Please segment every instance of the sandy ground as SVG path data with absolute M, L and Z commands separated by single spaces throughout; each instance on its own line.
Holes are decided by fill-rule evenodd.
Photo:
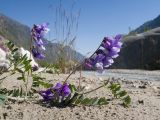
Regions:
M 122 84 L 122 88 L 128 92 L 132 99 L 131 107 L 125 108 L 121 105 L 121 101 L 117 100 L 113 100 L 112 102 L 107 105 L 103 106 L 81 106 L 61 108 L 51 107 L 45 107 L 35 101 L 23 102 L 14 102 L 8 101 L 4 106 L 0 108 L 0 119 L 13 120 L 160 120 L 160 71 L 153 71 L 131 70 L 108 70 L 105 75 L 98 76 L 93 73 L 95 72 L 84 72 L 82 75 L 81 84 L 86 87 L 86 90 L 90 90 L 99 86 L 100 82 L 105 79 L 111 78 L 111 80 L 116 81 Z M 3 82 L 2 87 L 7 86 L 7 88 L 12 88 L 21 84 L 16 80 L 17 74 L 16 75 L 9 77 Z M 63 81 L 66 75 L 54 75 L 45 73 L 41 76 L 48 78 L 46 79 L 52 83 L 59 81 Z M 92 93 L 87 96 L 104 96 L 108 98 L 112 98 L 111 93 L 108 89 L 104 88 Z M 74 84 L 78 83 L 79 74 L 77 73 L 72 76 L 69 80 Z

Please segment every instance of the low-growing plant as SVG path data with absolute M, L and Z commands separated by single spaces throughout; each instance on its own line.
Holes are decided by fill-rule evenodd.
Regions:
M 17 55 L 18 47 L 17 49 L 11 41 L 7 44 L 11 52 L 11 58 L 10 56 L 11 65 L 13 65 L 14 66 L 12 71 L 13 73 L 17 72 L 21 74 L 22 75 L 16 79 L 21 80 L 22 80 L 24 84 L 25 88 L 25 94 L 22 93 L 24 93 L 22 88 L 13 90 L 8 90 L 4 89 L 0 91 L 0 93 L 6 94 L 7 95 L 11 95 L 15 97 L 19 96 L 22 97 L 33 96 L 35 92 L 40 94 L 43 98 L 42 102 L 47 105 L 62 107 L 77 105 L 105 105 L 109 103 L 110 101 L 111 100 L 105 97 L 95 97 L 91 98 L 86 96 L 88 94 L 104 87 L 108 89 L 112 92 L 114 98 L 119 99 L 122 101 L 124 106 L 127 107 L 129 106 L 131 102 L 131 98 L 130 97 L 125 90 L 122 90 L 120 84 L 112 83 L 112 81 L 108 80 L 104 80 L 100 86 L 96 88 L 89 91 L 84 91 L 84 89 L 85 88 L 81 87 L 81 84 L 77 85 L 70 84 L 68 80 L 72 74 L 76 72 L 79 68 L 83 67 L 86 69 L 95 70 L 100 73 L 104 72 L 105 68 L 107 68 L 114 63 L 113 59 L 118 57 L 122 44 L 121 40 L 123 36 L 119 35 L 117 35 L 113 38 L 105 37 L 98 48 L 90 57 L 85 59 L 82 63 L 78 64 L 66 78 L 63 82 L 59 82 L 54 86 L 55 85 L 48 83 L 50 82 L 45 82 L 45 78 L 40 77 L 40 75 L 33 72 L 33 68 L 30 64 L 31 60 L 26 55 L 22 56 Z M 48 24 L 44 24 L 40 25 L 34 25 L 31 31 L 32 38 L 31 41 L 31 51 L 33 56 L 38 59 L 42 59 L 46 57 L 40 52 L 45 50 L 45 45 L 43 40 L 42 39 L 45 33 L 49 31 L 48 27 L 47 29 Z M 29 77 L 32 78 L 32 83 L 31 88 L 29 91 L 28 88 Z M 47 90 L 37 90 L 37 88 L 40 88 L 41 86 Z M 2 94 L 2 98 L 0 95 L 0 102 L 4 100 L 3 96 Z M 52 65 L 50 66 L 48 64 L 48 67 L 53 67 Z
M 23 56 L 19 54 L 18 49 L 10 40 L 7 44 L 8 49 L 9 47 L 10 53 L 11 53 L 9 58 L 10 62 L 10 66 L 12 66 L 11 72 L 13 72 L 10 74 L 14 74 L 18 72 L 20 75 L 21 76 L 17 77 L 17 80 L 22 80 L 25 88 L 21 88 L 23 87 L 21 85 L 20 88 L 16 88 L 12 90 L 2 89 L 1 88 L 0 93 L 2 93 L 8 96 L 17 97 L 23 97 L 27 98 L 29 95 L 30 97 L 34 95 L 35 87 L 44 86 L 42 87 L 47 88 L 51 86 L 52 85 L 44 81 L 44 78 L 41 77 L 34 73 L 33 72 L 35 68 L 32 66 L 31 65 L 31 57 L 29 58 L 28 59 L 27 54 L 23 55 Z M 44 55 L 38 52 L 38 48 L 35 47 L 40 46 L 38 47 L 42 47 L 42 43 L 40 42 L 35 44 L 38 46 L 32 46 L 34 47 L 32 49 L 33 56 L 39 58 L 39 59 L 43 59 L 44 57 Z M 48 26 L 46 25 L 48 24 L 43 24 L 40 28 Z M 30 82 L 31 84 L 31 88 L 28 88 L 28 83 Z M 45 30 L 45 28 L 40 31 L 42 32 L 46 32 L 47 28 Z M 34 37 L 33 32 L 34 32 L 32 28 L 32 37 Z M 40 35 L 42 36 L 38 36 L 37 38 L 41 38 L 44 36 Z M 34 26 L 34 28 L 36 29 L 35 27 L 39 27 L 38 26 Z M 43 34 L 45 33 L 40 33 Z M 32 40 L 31 41 L 32 43 Z
M 105 37 L 102 42 L 98 48 L 90 57 L 86 59 L 80 64 L 76 66 L 73 70 L 67 77 L 64 81 L 63 83 L 57 83 L 56 85 L 51 87 L 46 90 L 39 91 L 39 93 L 43 98 L 43 102 L 49 105 L 57 106 L 60 107 L 64 107 L 72 105 L 104 105 L 109 103 L 108 99 L 104 97 L 98 98 L 99 97 L 91 98 L 85 97 L 85 94 L 96 91 L 97 90 L 108 85 L 110 81 L 109 80 L 102 82 L 104 83 L 100 86 L 99 87 L 87 92 L 83 92 L 83 89 L 79 91 L 80 85 L 76 86 L 72 84 L 68 84 L 68 80 L 73 73 L 75 73 L 78 68 L 82 67 L 93 70 L 97 70 L 97 72 L 102 73 L 103 73 L 104 69 L 107 68 L 114 63 L 113 58 L 115 58 L 119 56 L 120 49 L 122 45 L 121 38 L 122 40 L 122 36 L 121 35 L 117 35 L 117 36 L 113 38 Z M 125 90 L 121 90 L 121 86 L 118 84 L 111 84 L 107 87 L 112 91 L 112 93 L 116 99 L 117 97 L 123 101 L 123 105 L 126 107 L 130 105 L 131 99 L 130 97 Z

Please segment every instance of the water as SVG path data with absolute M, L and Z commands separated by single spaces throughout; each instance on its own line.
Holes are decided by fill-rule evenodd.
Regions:
M 147 81 L 151 80 L 160 81 L 160 71 L 154 71 L 138 70 L 116 70 L 110 69 L 112 70 L 106 70 L 105 73 L 101 74 L 99 74 L 93 71 L 85 71 L 84 70 L 83 75 L 89 75 L 94 76 L 92 75 L 96 76 L 95 75 L 99 77 L 106 78 L 112 78 L 112 77 L 116 78 L 120 78 L 130 80 L 147 80 Z

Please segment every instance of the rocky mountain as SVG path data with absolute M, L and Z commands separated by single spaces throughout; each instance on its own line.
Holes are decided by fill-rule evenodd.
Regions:
M 142 25 L 133 31 L 131 32 L 134 33 L 141 33 L 146 31 L 152 29 L 159 27 L 160 27 L 160 15 L 158 16 L 154 19 L 146 22 Z
M 160 27 L 153 29 L 149 30 L 149 31 L 134 35 L 130 36 L 124 37 L 123 42 L 123 46 L 121 50 L 120 55 L 115 61 L 115 64 L 113 64 L 112 68 L 130 69 L 149 69 L 151 70 L 160 69 Z
M 30 29 L 29 27 L 18 22 L 6 16 L 1 13 L 0 14 L 0 36 L 3 36 L 5 39 L 10 40 L 16 44 L 14 45 L 21 47 L 21 46 L 28 50 L 29 50 L 30 38 Z M 56 43 L 52 43 L 52 42 L 46 40 L 48 44 L 47 44 L 45 53 L 46 57 L 46 60 L 44 61 L 52 63 L 56 61 L 57 57 L 57 52 L 60 45 L 61 44 Z M 65 51 L 71 54 L 74 59 L 79 61 L 85 58 L 84 57 L 81 53 L 79 53 L 67 46 L 65 47 Z
M 120 55 L 115 61 L 115 62 L 111 68 L 130 69 L 147 69 L 151 70 L 160 69 L 160 15 L 154 19 L 144 23 L 144 24 L 139 27 L 133 31 L 131 31 L 128 35 L 123 38 L 123 46 L 121 50 Z

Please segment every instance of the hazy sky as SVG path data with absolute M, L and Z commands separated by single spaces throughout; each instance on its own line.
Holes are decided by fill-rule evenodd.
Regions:
M 100 43 L 104 36 L 112 36 L 120 33 L 123 34 L 128 33 L 130 27 L 133 29 L 137 27 L 147 21 L 152 19 L 156 17 L 160 14 L 160 0 L 75 0 L 76 2 L 74 9 L 75 12 L 81 9 L 81 13 L 80 15 L 78 33 L 77 31 L 76 49 L 83 54 L 94 51 Z M 6 15 L 18 21 L 31 27 L 33 24 L 37 24 L 45 22 L 50 22 L 51 36 L 55 32 L 53 28 L 54 21 L 55 17 L 54 10 L 58 4 L 58 0 L 0 0 L 0 11 Z M 63 7 L 69 10 L 73 2 L 73 0 L 62 0 Z

